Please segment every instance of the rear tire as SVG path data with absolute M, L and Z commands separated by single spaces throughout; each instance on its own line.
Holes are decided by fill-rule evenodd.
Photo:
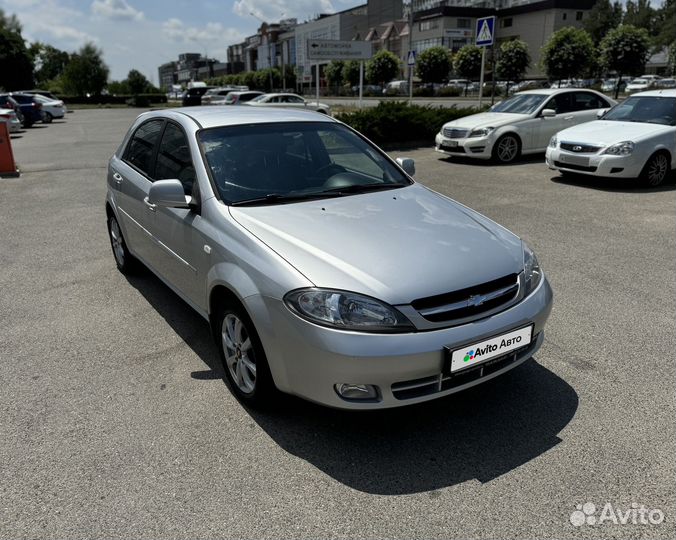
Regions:
M 222 303 L 218 308 L 213 319 L 214 323 L 214 332 L 227 383 L 233 393 L 239 401 L 248 406 L 255 408 L 262 408 L 271 404 L 277 392 L 269 368 L 263 347 L 254 325 L 243 307 L 231 301 Z
M 111 214 L 108 218 L 108 231 L 112 249 L 117 268 L 122 273 L 126 275 L 134 273 L 139 268 L 139 261 L 129 252 L 120 227 L 115 215 Z
M 640 180 L 643 185 L 650 188 L 657 187 L 663 183 L 670 173 L 669 155 L 664 152 L 657 152 L 649 158 L 640 175 Z

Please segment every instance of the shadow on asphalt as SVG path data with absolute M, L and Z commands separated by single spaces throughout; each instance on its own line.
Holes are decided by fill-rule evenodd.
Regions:
M 484 484 L 536 458 L 556 446 L 562 440 L 557 436 L 573 418 L 578 406 L 578 396 L 570 385 L 534 360 L 530 361 L 495 379 L 460 393 L 423 404 L 390 410 L 365 412 L 340 411 L 319 406 L 291 396 L 281 396 L 274 409 L 265 411 L 247 410 L 252 418 L 282 449 L 310 463 L 339 482 L 362 492 L 385 495 L 406 494 L 432 491 L 475 479 Z M 135 287 L 203 361 L 208 369 L 191 373 L 192 378 L 200 380 L 223 379 L 224 373 L 207 322 L 148 271 L 145 275 L 126 278 Z
M 517 166 L 532 163 L 540 163 L 544 164 L 545 153 L 539 153 L 535 154 L 530 154 L 520 157 L 514 161 L 506 164 L 496 163 L 494 161 L 475 158 L 471 158 L 460 155 L 456 156 L 451 156 L 440 154 L 439 161 L 444 161 L 448 163 L 452 163 L 475 166 L 508 167 Z
M 632 179 L 628 179 L 597 177 L 585 175 L 579 175 L 553 176 L 550 180 L 555 183 L 573 186 L 583 188 L 599 190 L 608 192 L 629 193 L 650 193 L 672 191 L 676 189 L 676 173 L 672 172 L 671 178 L 667 178 L 663 184 L 657 187 L 651 188 L 644 187 L 638 182 Z

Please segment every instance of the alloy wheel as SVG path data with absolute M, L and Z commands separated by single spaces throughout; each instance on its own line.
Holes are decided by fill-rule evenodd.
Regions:
M 109 230 L 114 256 L 119 267 L 123 267 L 125 263 L 125 252 L 122 235 L 117 220 L 112 216 L 109 221 Z
M 666 155 L 662 154 L 657 154 L 651 158 L 647 166 L 646 175 L 649 186 L 657 186 L 661 184 L 666 177 L 669 167 Z
M 519 146 L 517 141 L 514 137 L 510 136 L 505 136 L 498 142 L 497 153 L 498 158 L 500 161 L 505 163 L 510 162 L 515 159 L 518 153 Z
M 235 313 L 227 313 L 223 321 L 221 332 L 225 362 L 234 382 L 242 393 L 247 394 L 254 392 L 256 385 L 256 364 L 252 342 L 244 322 Z

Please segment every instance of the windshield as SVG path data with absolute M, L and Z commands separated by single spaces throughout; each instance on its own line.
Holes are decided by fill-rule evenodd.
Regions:
M 672 126 L 676 126 L 676 98 L 664 97 L 631 97 L 609 111 L 603 118 L 603 120 L 649 123 L 662 124 Z
M 548 96 L 544 94 L 518 94 L 495 105 L 490 112 L 526 114 L 531 114 L 537 109 Z
M 277 203 L 285 199 L 320 198 L 376 189 L 387 189 L 410 184 L 408 178 L 380 152 L 346 127 L 339 124 L 324 122 L 259 124 L 219 127 L 201 131 L 198 136 L 209 169 L 222 199 L 229 205 L 262 199 L 261 204 Z
M 642 78 L 638 78 L 631 81 L 631 84 L 648 84 L 648 80 Z

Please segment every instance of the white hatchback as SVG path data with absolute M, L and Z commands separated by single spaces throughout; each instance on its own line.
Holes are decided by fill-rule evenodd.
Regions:
M 531 154 L 545 151 L 549 140 L 553 134 L 567 127 L 594 120 L 598 112 L 613 106 L 616 102 L 596 91 L 584 89 L 542 89 L 521 92 L 497 104 L 487 112 L 463 117 L 443 125 L 435 140 L 435 150 L 451 156 L 459 156 L 483 159 L 494 159 L 498 162 L 507 163 L 514 161 L 522 154 Z
M 606 113 L 601 119 L 561 131 L 552 137 L 546 152 L 546 162 L 549 168 L 565 173 L 579 173 L 596 176 L 622 178 L 640 178 L 647 186 L 656 186 L 662 183 L 676 166 L 676 89 L 643 92 L 635 94 Z

